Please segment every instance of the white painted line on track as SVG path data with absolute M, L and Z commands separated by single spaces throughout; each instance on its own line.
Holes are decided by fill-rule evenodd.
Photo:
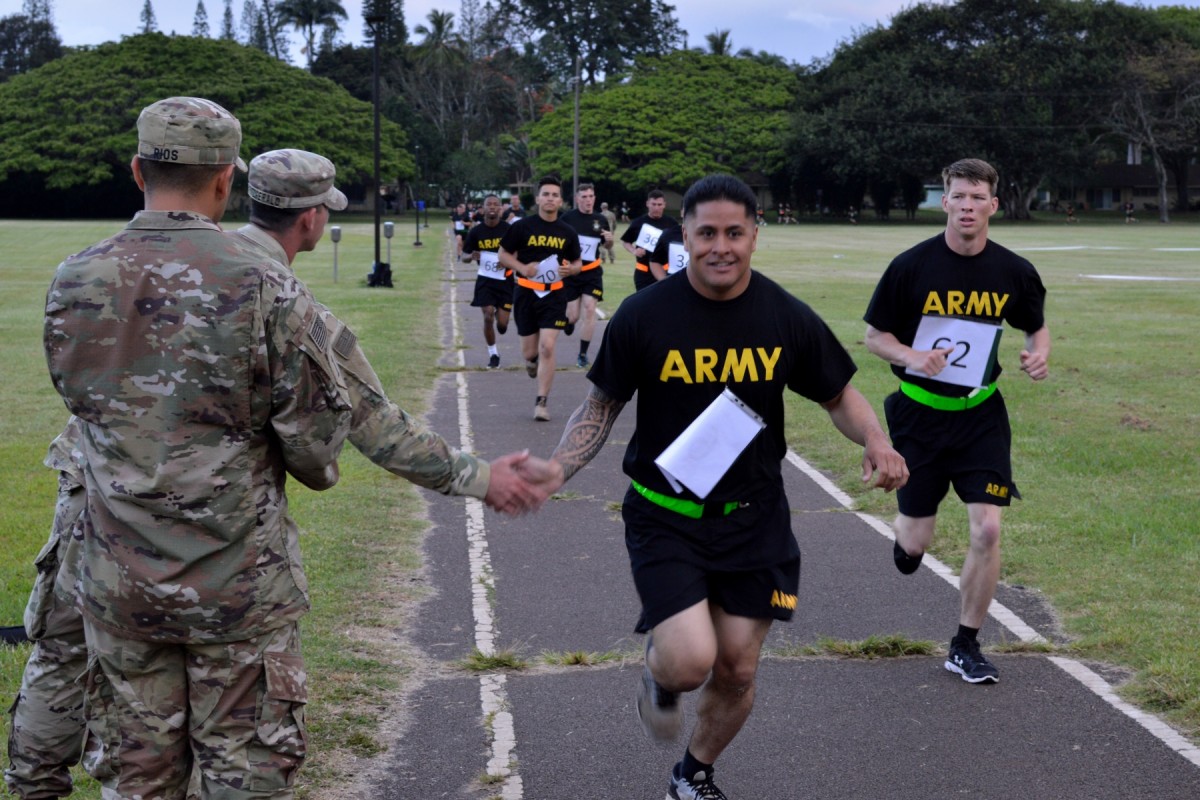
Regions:
M 809 464 L 795 452 L 789 449 L 786 455 L 787 460 L 808 477 L 846 509 L 851 510 L 853 506 L 853 500 L 824 475 Z M 993 600 L 988 612 L 1015 636 L 1024 642 L 1046 642 L 1044 638 L 1001 603 Z M 927 567 L 957 590 L 959 590 L 959 579 L 948 566 L 926 552 L 921 565 Z M 871 515 L 855 511 L 856 516 L 869 526 L 888 539 L 894 540 L 894 533 L 888 524 Z
M 1137 723 L 1173 750 L 1196 766 L 1200 766 L 1200 749 L 1193 745 L 1174 729 L 1155 716 L 1140 710 L 1118 697 L 1112 687 L 1099 675 L 1081 663 L 1072 659 L 1050 656 L 1049 660 L 1071 675 L 1113 707 Z
M 1049 655 L 1049 660 L 1114 708 L 1127 716 L 1192 764 L 1200 767 L 1200 750 L 1169 725 L 1154 715 L 1136 708 L 1119 697 L 1111 685 L 1092 670 L 1075 660 Z M 853 500 L 830 480 L 789 448 L 786 459 L 846 509 L 852 509 Z M 1010 610 L 994 600 L 988 613 L 1024 642 L 1037 643 L 1047 641 Z M 946 565 L 926 553 L 921 566 L 927 566 L 957 589 L 959 580 Z M 886 538 L 894 540 L 894 534 L 890 526 L 877 518 L 860 512 L 854 514 Z
M 523 800 L 523 786 L 521 776 L 514 770 L 516 741 L 513 717 L 506 690 L 506 675 L 492 674 L 480 677 L 480 700 L 485 733 L 490 739 L 486 771 L 488 775 L 504 779 L 498 793 L 501 800 Z M 473 615 L 475 624 L 475 647 L 485 656 L 495 655 L 497 634 L 489 596 L 494 590 L 494 577 L 489 556 L 483 501 L 469 496 L 466 500 L 466 530 L 468 542 Z M 464 350 L 458 349 L 456 379 L 460 447 L 467 451 L 474 451 L 472 427 L 470 419 L 468 386 Z M 459 331 L 457 311 L 457 285 L 451 268 L 450 298 L 451 346 L 457 346 Z

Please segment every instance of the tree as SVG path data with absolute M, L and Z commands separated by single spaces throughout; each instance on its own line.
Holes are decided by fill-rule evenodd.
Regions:
M 150 0 L 145 0 L 140 16 L 141 26 L 140 32 L 144 34 L 157 31 L 158 27 L 153 7 Z
M 1168 182 L 1168 162 L 1174 154 L 1184 165 L 1177 206 L 1181 212 L 1188 209 L 1187 165 L 1194 156 L 1200 137 L 1200 52 L 1188 44 L 1170 40 L 1158 42 L 1152 52 L 1132 55 L 1120 80 L 1123 89 L 1113 105 L 1108 117 L 1108 125 L 1112 132 L 1151 154 L 1158 186 L 1159 220 L 1169 223 Z
M 207 12 L 202 0 L 198 0 L 193 22 L 192 35 L 195 36 L 206 37 L 210 36 Z
M 1144 22 L 1151 17 L 1145 9 L 1089 0 L 1014 0 L 1000 5 L 986 0 L 962 0 L 954 5 L 918 4 L 894 16 L 889 27 L 877 26 L 838 48 L 831 60 L 805 83 L 812 91 L 801 100 L 791 147 L 793 172 L 814 172 L 844 185 L 901 183 L 910 176 L 934 177 L 942 166 L 969 154 L 989 160 L 1001 173 L 1000 195 L 1007 219 L 1028 219 L 1031 202 L 1042 183 L 1089 170 L 1096 160 L 1095 126 L 1106 103 L 1108 82 L 1120 71 L 1120 55 L 1129 42 L 1151 40 L 1157 35 Z
M 512 18 L 511 25 L 523 25 L 530 33 L 530 41 L 553 73 L 565 80 L 574 75 L 575 58 L 579 56 L 585 83 L 594 84 L 606 76 L 615 76 L 626 71 L 638 56 L 668 53 L 682 45 L 683 32 L 674 16 L 674 7 L 661 0 L 500 0 L 499 12 Z
M 17 14 L 0 18 L 0 83 L 15 75 L 30 71 L 63 55 L 63 46 L 52 23 L 46 18 L 34 18 L 25 14 Z
M 224 40 L 235 41 L 236 37 L 232 7 L 232 0 L 224 0 L 224 8 L 220 38 Z
M 346 12 L 339 0 L 280 0 L 275 7 L 281 26 L 291 25 L 303 35 L 306 43 L 305 51 L 310 72 L 316 55 L 316 31 L 318 27 L 337 30 L 337 19 L 349 19 Z
M 52 12 L 50 0 L 24 0 L 22 10 L 22 14 L 33 20 L 45 21 L 52 24 Z
M 734 55 L 732 42 L 729 29 L 715 31 L 705 36 L 706 43 L 708 47 L 708 52 L 713 55 L 717 55 L 730 56 Z
M 384 54 L 392 56 L 407 43 L 408 36 L 403 9 L 403 0 L 367 0 L 363 4 L 364 16 L 381 16 L 384 20 L 380 25 L 380 42 L 381 50 Z M 364 23 L 363 33 L 364 41 L 373 46 L 375 33 L 371 25 Z
M 764 66 L 750 60 L 686 50 L 640 61 L 627 81 L 588 89 L 581 98 L 581 169 L 584 175 L 607 178 L 632 190 L 659 188 L 683 189 L 699 178 L 713 172 L 736 174 L 757 184 L 785 166 L 783 142 L 788 126 L 788 110 L 797 90 L 797 78 L 791 70 Z M 537 172 L 571 172 L 573 109 L 564 104 L 532 125 L 530 136 Z
M 129 209 L 102 198 L 119 197 L 141 203 L 129 179 L 128 161 L 136 149 L 136 119 L 141 108 L 166 96 L 197 93 L 196 75 L 204 74 L 203 96 L 223 105 L 240 118 L 244 137 L 241 154 L 246 158 L 271 149 L 293 147 L 320 152 L 337 165 L 339 185 L 348 189 L 369 183 L 373 174 L 372 109 L 331 82 L 285 64 L 254 49 L 225 40 L 167 36 L 158 33 L 132 36 L 63 58 L 0 85 L 0 215 L 28 215 L 36 213 L 34 198 L 58 197 L 57 212 L 112 215 Z M 381 131 L 382 172 L 391 180 L 411 177 L 415 172 L 403 129 L 384 119 Z M 94 207 L 77 205 L 76 195 L 96 198 Z

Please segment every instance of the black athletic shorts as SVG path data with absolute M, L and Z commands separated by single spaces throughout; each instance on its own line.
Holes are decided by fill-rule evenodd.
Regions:
M 791 528 L 790 511 L 786 496 L 782 491 L 722 518 L 694 520 L 652 504 L 630 487 L 625 497 L 622 512 L 626 527 L 626 541 L 633 577 L 643 608 L 634 630 L 643 634 L 670 617 L 706 599 L 734 616 L 790 621 L 796 606 L 801 563 L 800 552 Z
M 565 287 L 551 292 L 541 299 L 530 289 L 518 286 L 513 297 L 513 317 L 519 337 L 537 334 L 540 329 L 564 329 L 567 323 Z
M 500 280 L 477 275 L 473 299 L 471 303 L 471 307 L 484 307 L 491 306 L 503 311 L 511 311 L 513 306 L 513 296 L 514 284 L 508 280 Z
M 603 268 L 597 267 L 569 277 L 564 280 L 564 288 L 568 303 L 583 295 L 593 296 L 598 301 L 603 301 Z
M 640 291 L 653 285 L 658 282 L 651 271 L 635 270 L 633 277 L 634 279 L 635 291 Z
M 898 392 L 889 395 L 884 402 L 885 415 L 894 447 L 906 460 L 910 475 L 908 482 L 897 493 L 899 512 L 910 517 L 927 517 L 936 515 L 939 505 L 951 485 L 963 503 L 985 503 L 1000 506 L 1010 506 L 1011 497 L 1021 497 L 1012 478 L 1011 459 L 1011 431 L 1005 403 L 999 391 L 974 409 L 944 411 L 930 408 Z

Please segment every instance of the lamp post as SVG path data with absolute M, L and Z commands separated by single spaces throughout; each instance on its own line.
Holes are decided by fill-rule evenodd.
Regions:
M 333 243 L 333 281 L 336 283 L 338 279 L 338 244 L 341 239 L 342 230 L 340 226 L 330 226 L 330 237 Z
M 382 14 L 370 14 L 365 16 L 365 21 L 372 31 L 373 47 L 373 108 L 374 126 L 373 147 L 374 169 L 374 250 L 373 281 L 369 280 L 367 284 L 377 286 L 391 286 L 390 265 L 381 265 L 380 258 L 381 199 L 380 140 L 380 45 L 381 25 L 388 19 Z
M 391 240 L 394 234 L 394 222 L 388 221 L 383 224 L 383 230 L 384 236 L 387 240 L 387 252 L 388 260 L 387 262 L 390 266 L 391 252 Z

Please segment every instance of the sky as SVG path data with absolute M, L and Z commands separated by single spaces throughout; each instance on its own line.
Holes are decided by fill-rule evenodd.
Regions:
M 853 38 L 857 31 L 887 23 L 894 14 L 912 4 L 912 0 L 737 0 L 735 14 L 731 14 L 729 0 L 670 0 L 691 47 L 704 47 L 706 34 L 729 29 L 734 51 L 744 48 L 769 51 L 801 65 L 832 54 L 838 43 Z M 136 32 L 140 27 L 140 16 L 145 0 L 51 0 L 55 24 L 65 45 L 97 44 Z M 190 34 L 196 7 L 196 0 L 151 0 L 160 31 Z M 460 0 L 404 0 L 405 18 L 410 30 L 424 20 L 432 8 L 459 13 Z M 343 36 L 348 42 L 362 43 L 362 0 L 341 0 L 350 18 L 343 26 Z M 224 0 L 203 0 L 214 36 L 218 32 L 224 8 Z M 1141 5 L 1183 5 L 1200 7 L 1200 0 L 1142 0 Z M 22 0 L 0 0 L 0 16 L 21 12 Z M 292 63 L 304 64 L 297 32 L 288 32 L 294 44 Z M 232 0 L 235 17 L 239 17 L 244 0 Z

